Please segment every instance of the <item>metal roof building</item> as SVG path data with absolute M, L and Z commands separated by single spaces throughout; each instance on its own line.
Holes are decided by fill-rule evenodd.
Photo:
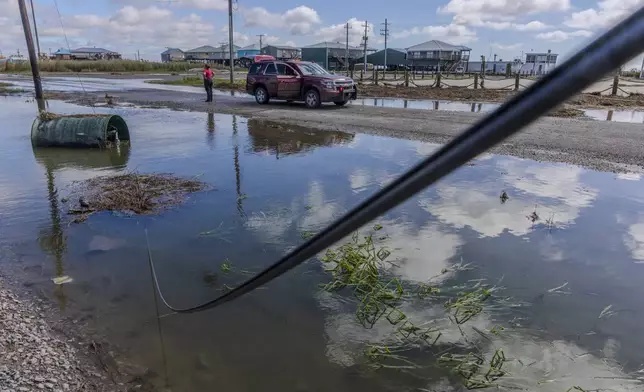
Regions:
M 333 70 L 346 68 L 345 57 L 347 56 L 346 43 L 326 41 L 303 47 L 302 50 L 302 60 L 307 61 L 315 62 L 328 69 Z M 348 49 L 348 61 L 350 65 L 359 61 L 364 58 L 364 48 L 350 45 Z M 376 49 L 368 48 L 366 53 L 375 52 Z
M 471 50 L 471 48 L 461 45 L 454 45 L 438 40 L 433 40 L 412 46 L 407 49 L 407 56 L 408 64 L 415 68 L 423 68 L 438 69 L 448 71 L 468 62 Z
M 177 48 L 168 48 L 163 52 L 161 54 L 161 61 L 164 62 L 181 61 L 185 60 L 185 54 L 181 49 Z

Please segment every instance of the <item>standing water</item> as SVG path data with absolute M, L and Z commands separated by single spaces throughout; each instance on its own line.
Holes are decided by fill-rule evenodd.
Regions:
M 428 365 L 446 352 L 471 352 L 486 358 L 503 350 L 506 373 L 497 383 L 511 389 L 563 391 L 573 387 L 622 391 L 642 390 L 636 374 L 644 360 L 644 339 L 639 332 L 644 322 L 644 270 L 644 190 L 638 175 L 599 173 L 568 165 L 541 163 L 504 156 L 484 155 L 374 222 L 391 254 L 386 272 L 411 285 L 430 281 L 444 292 L 485 282 L 498 288 L 483 310 L 462 326 L 448 323 L 442 304 L 401 304 L 406 316 L 418 323 L 435 321 L 442 328 L 437 350 L 418 347 L 405 355 L 414 363 L 427 365 L 421 369 L 375 369 L 366 363 L 365 345 L 393 345 L 390 324 L 382 320 L 368 329 L 356 322 L 356 306 L 346 292 L 328 293 L 319 287 L 331 279 L 318 260 L 312 260 L 249 295 L 213 310 L 182 316 L 161 308 L 161 341 L 147 259 L 145 229 L 149 230 L 150 248 L 165 295 L 172 304 L 183 308 L 211 299 L 265 267 L 432 152 L 437 145 L 337 131 L 329 132 L 286 126 L 269 126 L 238 116 L 129 108 L 99 111 L 123 115 L 131 129 L 132 147 L 109 151 L 32 150 L 28 136 L 36 107 L 17 98 L 1 98 L 0 116 L 5 138 L 0 147 L 0 265 L 4 271 L 57 304 L 62 314 L 89 332 L 106 336 L 120 359 L 151 368 L 148 374 L 156 385 L 178 391 L 226 390 L 231 391 L 414 391 L 459 389 L 462 381 L 457 371 Z M 158 172 L 198 178 L 213 188 L 190 196 L 185 204 L 151 217 L 102 212 L 79 224 L 69 224 L 64 199 L 72 182 L 132 170 L 144 173 Z M 53 101 L 51 112 L 88 112 L 92 109 Z M 50 279 L 67 274 L 74 281 L 58 287 Z M 510 199 L 499 199 L 504 190 Z

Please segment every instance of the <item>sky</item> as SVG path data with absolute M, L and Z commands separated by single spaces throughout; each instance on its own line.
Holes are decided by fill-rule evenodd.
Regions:
M 376 2 L 369 0 L 282 0 L 271 3 L 258 0 L 235 0 L 233 20 L 235 45 L 244 46 L 259 42 L 258 34 L 264 34 L 263 43 L 304 46 L 323 41 L 345 41 L 346 34 L 345 25 L 349 24 L 349 40 L 352 45 L 360 44 L 367 22 L 369 47 L 384 48 L 384 21 L 388 22 L 388 47 L 404 48 L 433 39 L 469 46 L 475 59 L 485 56 L 510 61 L 526 52 L 545 52 L 550 49 L 564 60 L 581 48 L 595 36 L 644 5 L 644 0 L 404 0 L 397 2 Z M 185 50 L 208 44 L 214 46 L 228 42 L 228 0 L 34 0 L 42 52 L 64 47 L 96 46 L 120 52 L 126 58 L 134 58 L 138 50 L 143 59 L 158 61 L 165 47 L 178 47 Z M 13 54 L 18 50 L 25 54 L 25 41 L 16 0 L 0 0 L 0 50 L 5 55 Z M 628 64 L 627 68 L 639 68 L 642 60 L 641 55 Z

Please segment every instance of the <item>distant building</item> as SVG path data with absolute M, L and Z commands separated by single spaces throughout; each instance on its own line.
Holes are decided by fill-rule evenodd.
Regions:
M 454 45 L 438 40 L 432 40 L 407 48 L 407 56 L 408 64 L 415 69 L 441 70 L 442 71 L 451 72 L 460 67 L 467 68 L 467 64 L 469 60 L 471 49 L 461 45 Z
M 259 44 L 255 43 L 238 49 L 237 54 L 239 58 L 245 57 L 252 58 L 257 55 L 262 53 L 261 52 L 261 48 L 260 50 Z
M 535 52 L 526 53 L 525 63 L 521 67 L 520 73 L 524 75 L 542 75 L 549 72 L 556 67 L 556 65 L 558 54 L 552 54 L 550 49 L 547 53 L 533 53 Z
M 206 63 L 212 63 L 227 64 L 229 61 L 229 48 L 228 44 L 224 44 L 217 47 L 206 45 L 193 49 L 189 50 L 185 52 L 185 59 L 188 61 L 192 61 Z M 233 45 L 234 54 L 232 55 L 235 61 L 238 57 L 237 52 L 235 52 L 241 48 L 239 46 Z
M 117 60 L 122 58 L 120 53 L 101 48 L 91 47 L 93 48 L 86 47 L 82 47 L 71 51 L 71 58 L 77 60 Z
M 267 45 L 262 48 L 261 54 L 270 55 L 280 60 L 302 59 L 302 54 L 301 49 L 295 47 L 282 45 Z
M 69 49 L 61 48 L 54 52 L 51 57 L 56 60 L 71 60 L 72 58 L 72 53 Z
M 387 48 L 386 53 L 387 68 L 397 69 L 397 68 L 406 66 L 407 62 L 407 55 L 405 50 L 403 49 Z M 384 65 L 385 57 L 385 50 L 383 49 L 367 56 L 367 63 L 372 64 L 377 67 Z
M 336 42 L 322 42 L 308 46 L 302 48 L 302 60 L 309 61 L 317 63 L 327 69 L 332 70 L 338 70 L 347 68 L 346 62 L 348 61 L 348 66 L 359 62 L 363 62 L 364 58 L 364 49 L 361 47 L 349 46 L 347 51 L 346 43 Z M 367 48 L 367 55 L 376 51 L 375 49 Z M 348 59 L 346 58 L 348 51 Z
M 168 49 L 161 53 L 161 61 L 163 62 L 167 62 L 184 61 L 185 59 L 185 54 L 181 49 L 175 48 L 168 48 Z
M 485 61 L 485 74 L 507 74 L 507 68 L 510 67 L 510 73 L 514 74 L 520 71 L 522 64 L 521 62 L 516 60 L 512 61 L 506 61 L 500 60 L 496 61 Z M 482 70 L 482 61 L 470 61 L 468 65 L 466 72 L 476 73 L 480 73 Z

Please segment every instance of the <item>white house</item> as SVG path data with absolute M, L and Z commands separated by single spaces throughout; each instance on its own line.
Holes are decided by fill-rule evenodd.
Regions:
M 535 53 L 531 52 L 526 54 L 525 62 L 521 68 L 520 74 L 524 75 L 542 75 L 549 72 L 555 68 L 557 60 L 558 55 L 552 53 L 549 49 L 547 53 Z

